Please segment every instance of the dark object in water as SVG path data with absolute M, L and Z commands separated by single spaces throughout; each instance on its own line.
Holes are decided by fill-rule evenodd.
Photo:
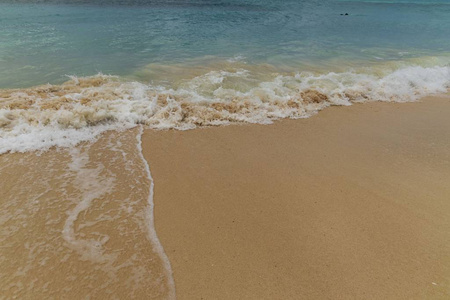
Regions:
M 340 14 L 341 16 L 344 15 L 348 16 L 350 14 L 346 13 L 344 14 Z

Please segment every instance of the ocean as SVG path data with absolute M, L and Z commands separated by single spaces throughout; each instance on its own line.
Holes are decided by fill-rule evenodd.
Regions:
M 188 130 L 200 127 L 250 123 L 267 124 L 280 119 L 309 117 L 330 106 L 376 101 L 409 102 L 431 94 L 448 92 L 450 85 L 450 1 L 302 0 L 271 1 L 265 0 L 165 0 L 23 1 L 0 2 L 0 187 L 5 192 L 1 212 L 2 228 L 1 243 L 7 246 L 0 256 L 1 263 L 7 265 L 0 273 L 2 293 L 18 297 L 34 295 L 69 295 L 86 284 L 91 288 L 82 297 L 112 295 L 123 298 L 132 294 L 174 298 L 175 294 L 171 269 L 153 226 L 153 177 L 140 150 L 142 129 L 168 130 Z M 35 277 L 47 262 L 57 271 L 47 280 Z M 73 276 L 63 280 L 65 272 L 55 268 L 64 263 Z M 50 211 L 43 220 L 35 221 L 41 211 Z M 13 253 L 22 255 L 20 260 L 11 263 Z M 118 224 L 120 231 L 113 234 L 110 229 Z M 58 149 L 52 156 L 45 150 Z M 33 188 L 23 188 L 30 182 L 34 182 Z M 129 244 L 137 239 L 141 244 Z
M 221 125 L 239 122 L 268 123 L 275 119 L 306 117 L 330 105 L 348 105 L 353 102 L 370 101 L 410 101 L 431 93 L 446 92 L 449 86 L 450 38 L 450 1 L 215 1 L 16 1 L 0 4 L 0 88 L 0 139 L 0 153 L 69 145 L 92 138 L 107 129 L 127 128 L 142 124 L 158 129 L 189 129 L 205 125 Z

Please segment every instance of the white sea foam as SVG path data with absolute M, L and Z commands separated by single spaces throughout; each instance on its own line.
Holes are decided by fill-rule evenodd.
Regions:
M 147 224 L 148 235 L 153 247 L 154 252 L 158 254 L 161 259 L 163 263 L 166 277 L 168 281 L 168 299 L 176 299 L 176 295 L 175 284 L 172 271 L 171 264 L 157 235 L 154 224 L 154 181 L 150 169 L 149 165 L 145 158 L 143 154 L 142 145 L 142 138 L 143 130 L 142 126 L 141 126 L 137 135 L 137 144 L 138 152 L 142 161 L 146 171 L 147 177 L 150 182 L 149 192 L 147 201 L 148 203 L 149 211 L 146 218 Z
M 101 240 L 90 240 L 77 238 L 75 231 L 75 223 L 81 213 L 89 209 L 94 200 L 100 198 L 111 191 L 114 185 L 114 177 L 101 178 L 100 174 L 103 170 L 104 166 L 98 166 L 94 168 L 88 168 L 86 167 L 89 162 L 89 157 L 86 151 L 81 153 L 79 148 L 73 148 L 69 150 L 73 161 L 69 165 L 69 169 L 76 174 L 74 185 L 81 191 L 82 198 L 70 212 L 69 212 L 62 231 L 62 235 L 68 246 L 79 253 L 80 259 L 87 260 L 99 263 L 104 263 L 108 262 L 112 264 L 114 260 L 114 254 L 105 254 L 103 247 L 105 243 L 110 239 L 106 234 Z
M 130 81 L 124 81 L 112 76 L 99 75 L 91 77 L 73 77 L 67 82 L 61 85 L 48 85 L 25 89 L 7 90 L 0 91 L 0 153 L 47 149 L 53 146 L 72 146 L 82 141 L 91 140 L 103 131 L 130 128 L 140 124 L 156 129 L 172 129 L 187 130 L 200 126 L 223 125 L 246 122 L 266 124 L 281 118 L 302 118 L 307 117 L 330 105 L 350 105 L 355 102 L 376 101 L 388 101 L 397 102 L 414 101 L 421 97 L 435 93 L 446 93 L 450 87 L 450 67 L 446 65 L 430 67 L 414 66 L 404 67 L 393 71 L 374 69 L 370 72 L 352 72 L 317 74 L 310 73 L 278 74 L 258 72 L 257 68 L 249 66 L 244 69 L 240 66 L 223 70 L 212 70 L 171 87 L 164 87 Z

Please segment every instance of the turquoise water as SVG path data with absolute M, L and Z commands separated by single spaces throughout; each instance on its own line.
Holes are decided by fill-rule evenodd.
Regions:
M 283 1 L 253 0 L 198 0 L 146 1 L 142 0 L 87 1 L 45 1 L 35 2 L 21 1 L 0 4 L 0 152 L 19 151 L 74 145 L 81 141 L 91 140 L 106 130 L 130 128 L 142 124 L 155 129 L 191 129 L 201 126 L 253 123 L 267 124 L 282 118 L 306 118 L 331 105 L 350 105 L 355 102 L 382 101 L 398 102 L 413 101 L 430 94 L 448 92 L 450 88 L 450 1 L 393 1 L 287 0 Z
M 265 63 L 294 70 L 303 71 L 319 67 L 323 69 L 368 64 L 389 60 L 402 60 L 414 57 L 447 55 L 450 51 L 450 1 L 382 1 L 294 0 L 281 1 L 253 0 L 225 1 L 221 0 L 159 1 L 47 1 L 0 4 L 0 88 L 25 87 L 46 83 L 60 83 L 68 79 L 64 75 L 86 76 L 100 73 L 125 76 L 140 74 L 139 80 L 144 81 L 154 79 L 141 74 L 143 69 L 150 64 L 196 63 L 201 65 L 205 57 L 217 59 L 242 58 L 246 63 L 261 64 Z

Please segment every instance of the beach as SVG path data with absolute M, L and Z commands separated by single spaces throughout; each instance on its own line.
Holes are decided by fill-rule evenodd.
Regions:
M 144 129 L 140 127 L 123 131 L 108 131 L 95 141 L 70 148 L 54 148 L 43 152 L 9 153 L 0 156 L 2 241 L 1 262 L 1 293 L 8 298 L 40 298 L 129 297 L 137 299 L 296 299 L 447 299 L 450 292 L 450 183 L 450 135 L 449 128 L 450 96 L 426 97 L 414 103 L 386 103 L 376 102 L 328 108 L 309 118 L 278 121 L 271 125 L 238 125 L 202 128 L 188 131 Z
M 155 181 L 155 224 L 158 235 L 171 262 L 179 299 L 444 299 L 450 296 L 450 183 L 450 120 L 450 97 L 428 97 L 417 103 L 398 104 L 388 103 L 371 103 L 346 107 L 331 107 L 308 119 L 281 121 L 269 126 L 251 125 L 200 129 L 192 131 L 146 131 L 143 137 L 144 155 L 150 163 Z
M 450 5 L 449 0 L 283 0 L 8 0 L 0 2 L 0 255 L 0 299 L 439 299 L 450 299 Z

